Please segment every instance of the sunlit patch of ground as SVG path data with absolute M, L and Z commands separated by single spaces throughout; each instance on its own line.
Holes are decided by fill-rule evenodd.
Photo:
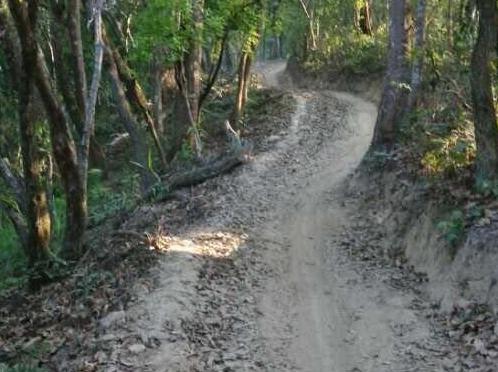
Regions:
M 223 231 L 214 231 L 210 232 L 198 232 L 189 237 L 161 234 L 160 233 L 153 235 L 148 234 L 147 241 L 149 249 L 161 252 L 169 252 L 184 253 L 201 256 L 206 256 L 216 258 L 226 258 L 233 254 L 248 238 L 246 234 Z

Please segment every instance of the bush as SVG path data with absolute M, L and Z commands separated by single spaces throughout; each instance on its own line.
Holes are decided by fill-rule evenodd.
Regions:
M 460 210 L 453 210 L 446 218 L 439 222 L 437 226 L 440 231 L 447 242 L 454 248 L 459 244 L 464 236 L 465 228 L 465 217 L 464 213 Z

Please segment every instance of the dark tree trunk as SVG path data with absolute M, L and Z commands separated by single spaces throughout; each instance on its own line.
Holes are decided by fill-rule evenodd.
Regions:
M 403 86 L 406 82 L 406 59 L 407 37 L 405 26 L 405 12 L 406 0 L 390 0 L 389 17 L 389 48 L 388 65 L 377 119 L 374 132 L 373 147 L 379 147 L 390 148 L 395 142 L 397 129 L 402 117 L 405 108 L 407 95 L 406 90 Z
M 37 9 L 38 1 L 30 1 L 29 5 L 15 0 L 9 0 L 9 6 L 17 28 L 23 51 L 23 63 L 33 69 L 33 78 L 49 118 L 52 148 L 61 176 L 66 198 L 66 228 L 64 240 L 63 254 L 70 259 L 78 258 L 82 254 L 84 233 L 86 228 L 87 206 L 82 179 L 79 169 L 76 148 L 70 130 L 71 126 L 63 105 L 55 91 L 46 66 L 45 59 L 36 40 L 35 33 L 30 20 Z
M 48 259 L 50 255 L 49 247 L 51 239 L 52 223 L 49 206 L 49 199 L 46 188 L 46 182 L 44 182 L 44 160 L 36 139 L 36 118 L 33 111 L 34 86 L 33 79 L 33 72 L 31 67 L 23 63 L 23 69 L 22 82 L 20 92 L 20 130 L 22 153 L 24 172 L 24 179 L 26 198 L 26 217 L 28 228 L 28 237 L 26 250 L 29 260 L 31 266 Z
M 250 65 L 251 57 L 248 52 L 243 51 L 241 55 L 239 64 L 238 73 L 238 81 L 235 104 L 231 117 L 231 123 L 233 127 L 238 128 L 241 117 L 243 113 L 244 106 L 247 99 L 247 88 L 248 82 L 247 80 L 250 74 Z
M 190 47 L 185 59 L 184 67 L 185 79 L 184 94 L 187 100 L 187 105 L 188 123 L 192 126 L 189 137 L 189 142 L 195 153 L 199 156 L 201 151 L 197 125 L 199 120 L 200 108 L 200 99 L 202 87 L 202 62 L 203 50 L 201 41 L 204 18 L 204 0 L 191 0 L 193 29 L 193 36 L 190 42 Z
M 199 102 L 199 109 L 201 109 L 203 104 L 210 93 L 218 77 L 222 65 L 224 53 L 228 39 L 229 34 L 227 29 L 225 32 L 221 42 L 220 51 L 217 60 L 216 64 L 212 70 L 206 85 L 200 97 Z
M 224 59 L 223 57 L 224 62 L 223 71 L 224 69 L 225 73 L 230 74 L 232 73 L 234 68 L 233 64 L 231 51 L 230 48 L 230 43 L 227 43 L 227 44 L 224 50 Z
M 75 87 L 75 93 L 77 105 L 79 111 L 80 119 L 77 123 L 80 123 L 80 128 L 77 128 L 81 131 L 81 127 L 84 121 L 87 103 L 86 100 L 87 86 L 87 82 L 83 50 L 83 44 L 81 32 L 81 0 L 69 0 L 67 6 L 68 10 L 67 27 L 70 43 L 70 49 L 72 58 L 70 59 L 73 71 Z
M 149 189 L 154 180 L 148 168 L 148 149 L 145 136 L 142 132 L 139 125 L 135 119 L 129 103 L 127 99 L 124 87 L 119 75 L 118 68 L 112 52 L 109 48 L 106 48 L 106 65 L 110 78 L 113 92 L 116 102 L 118 113 L 125 129 L 130 136 L 133 148 L 133 160 L 138 167 L 141 177 L 141 188 L 143 192 Z
M 21 49 L 17 39 L 15 36 L 15 31 L 14 27 L 11 23 L 10 17 L 7 10 L 1 7 L 4 4 L 0 0 L 0 47 L 4 54 L 7 64 L 7 73 L 13 90 L 18 90 L 20 85 L 20 78 L 22 75 L 22 68 L 19 62 L 21 59 Z
M 408 110 L 411 111 L 416 105 L 422 80 L 422 76 L 424 60 L 425 34 L 426 1 L 427 0 L 418 0 L 415 23 L 415 40 L 414 44 L 415 54 L 412 66 L 411 77 L 411 89 L 408 100 Z
M 478 38 L 474 48 L 471 64 L 471 78 L 472 96 L 475 120 L 475 135 L 477 147 L 476 172 L 477 181 L 489 179 L 496 180 L 498 177 L 498 131 L 492 86 L 492 74 L 493 72 L 492 63 L 495 57 L 495 51 L 498 23 L 497 19 L 498 15 L 496 0 L 478 0 L 477 4 L 479 12 L 479 27 Z
M 357 8 L 356 13 L 357 21 L 355 22 L 360 32 L 366 35 L 372 35 L 373 31 L 372 20 L 372 11 L 371 0 L 364 0 L 362 4 Z

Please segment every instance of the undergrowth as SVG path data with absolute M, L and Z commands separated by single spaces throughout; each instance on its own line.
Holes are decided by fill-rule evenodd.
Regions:
M 332 75 L 340 74 L 356 76 L 361 75 L 375 74 L 384 70 L 385 66 L 387 38 L 387 33 L 385 27 L 380 27 L 371 35 L 365 35 L 355 32 L 334 33 L 329 35 L 323 42 L 323 46 L 315 51 L 310 51 L 309 55 L 305 57 L 302 63 L 303 68 L 311 73 L 322 71 L 325 69 Z
M 97 169 L 89 171 L 89 193 L 88 197 L 89 213 L 89 226 L 95 226 L 101 223 L 106 219 L 131 206 L 136 201 L 138 185 L 137 175 L 128 175 L 123 172 L 117 178 L 118 182 L 110 183 L 102 178 L 102 172 Z M 16 232 L 8 219 L 0 213 L 0 293 L 14 287 L 20 287 L 26 284 L 32 272 L 28 269 L 27 260 L 21 248 Z M 57 255 L 60 249 L 65 228 L 65 201 L 62 196 L 62 192 L 56 188 L 54 192 L 53 213 L 53 230 L 52 251 Z M 51 265 L 51 268 L 43 271 L 47 276 L 56 278 L 63 275 L 64 268 L 59 265 Z

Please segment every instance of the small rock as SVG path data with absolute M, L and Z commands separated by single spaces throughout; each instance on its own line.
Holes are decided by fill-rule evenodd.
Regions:
M 105 329 L 106 329 L 117 323 L 124 323 L 126 319 L 126 315 L 125 311 L 116 311 L 110 313 L 99 321 L 100 326 Z
M 498 322 L 497 322 L 494 327 L 494 332 L 497 337 L 498 335 Z
M 107 359 L 107 356 L 105 352 L 101 351 L 100 351 L 96 353 L 94 357 L 95 361 L 99 363 L 100 364 L 104 363 Z
M 107 342 L 112 341 L 116 339 L 118 339 L 116 338 L 118 337 L 113 334 L 107 334 L 103 336 L 98 340 L 102 342 Z
M 129 351 L 134 354 L 138 354 L 144 352 L 146 349 L 145 345 L 141 344 L 132 344 L 134 345 L 130 345 L 128 348 Z

